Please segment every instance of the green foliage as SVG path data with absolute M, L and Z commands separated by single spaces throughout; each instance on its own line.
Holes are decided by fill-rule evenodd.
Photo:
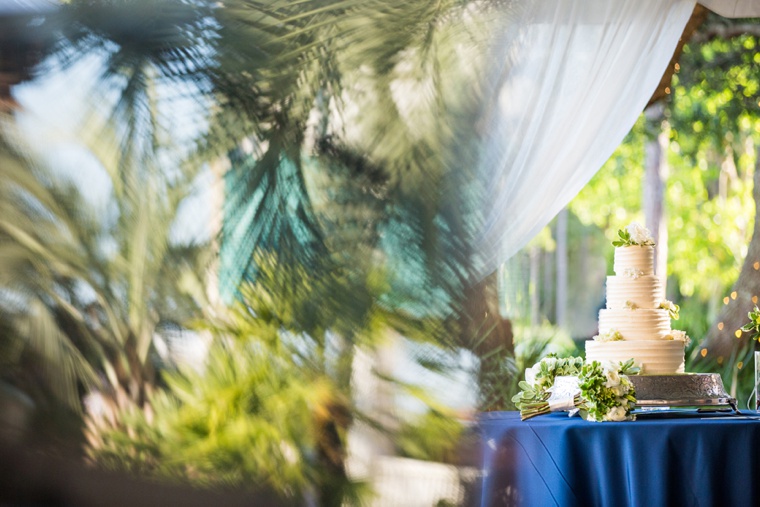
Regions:
M 201 371 L 189 369 L 164 373 L 165 388 L 156 392 L 150 399 L 150 409 L 140 410 L 130 406 L 116 412 L 113 422 L 95 417 L 90 419 L 88 453 L 94 461 L 107 468 L 136 472 L 153 477 L 207 487 L 247 487 L 274 491 L 286 498 L 302 501 L 309 492 L 319 491 L 322 503 L 328 493 L 354 505 L 363 494 L 364 487 L 340 474 L 345 451 L 345 434 L 353 416 L 349 395 L 344 387 L 339 363 L 329 364 L 328 345 L 313 336 L 311 340 L 297 326 L 306 326 L 301 308 L 277 303 L 299 303 L 277 294 L 251 286 L 243 289 L 244 299 L 226 311 L 217 308 L 217 318 L 202 323 L 213 339 L 206 365 Z
M 288 358 L 249 342 L 217 341 L 212 346 L 204 372 L 189 370 L 164 375 L 168 390 L 158 392 L 151 400 L 151 414 L 136 409 L 123 414 L 121 429 L 99 433 L 100 445 L 91 449 L 91 457 L 107 468 L 133 471 L 204 486 L 269 487 L 286 496 L 302 498 L 308 485 L 315 481 L 318 469 L 313 460 L 316 436 L 312 420 L 334 390 L 325 378 L 316 379 L 306 373 L 298 376 Z
M 354 271 L 311 269 L 295 264 L 283 264 L 278 257 L 257 252 L 258 283 L 242 285 L 239 298 L 228 309 L 214 308 L 216 317 L 198 322 L 198 327 L 214 336 L 210 356 L 204 371 L 186 370 L 163 374 L 166 387 L 151 398 L 149 410 L 140 411 L 129 408 L 116 412 L 116 425 L 91 420 L 89 453 L 94 461 L 112 469 L 134 471 L 155 477 L 210 487 L 232 486 L 272 489 L 287 498 L 301 500 L 308 492 L 317 493 L 323 505 L 357 504 L 367 495 L 363 484 L 348 480 L 343 465 L 346 453 L 346 433 L 355 416 L 385 431 L 390 431 L 354 407 L 350 388 L 352 359 L 356 343 L 371 347 L 386 328 L 384 313 L 376 304 L 375 290 L 384 290 L 377 273 L 368 280 L 356 280 Z M 399 440 L 408 443 L 403 449 L 418 457 L 438 458 L 451 454 L 461 430 L 459 424 L 417 385 L 400 386 L 435 408 L 432 415 L 405 427 Z
M 139 193 L 134 186 L 120 186 L 115 179 L 110 217 L 98 212 L 81 194 L 77 186 L 19 153 L 22 148 L 8 143 L 0 139 L 0 175 L 5 182 L 1 189 L 0 250 L 0 288 L 14 296 L 0 301 L 0 306 L 9 317 L 15 335 L 23 344 L 28 360 L 41 364 L 55 401 L 65 403 L 75 411 L 79 411 L 79 388 L 89 389 L 99 384 L 99 372 L 113 390 L 126 389 L 129 397 L 137 401 L 143 399 L 145 385 L 152 382 L 150 353 L 157 324 L 162 320 L 178 322 L 193 316 L 199 306 L 182 286 L 203 268 L 203 245 L 171 244 L 168 239 L 177 209 L 186 193 L 188 183 L 177 180 L 168 188 L 151 179 Z M 110 166 L 110 176 L 139 177 L 125 165 L 121 170 Z M 13 131 L 11 126 L 6 126 L 3 136 Z
M 402 425 L 394 439 L 395 445 L 401 455 L 410 458 L 429 461 L 442 462 L 452 462 L 456 457 L 457 448 L 463 433 L 464 427 L 452 414 L 444 413 L 434 410 L 429 410 L 420 416 Z
M 511 399 L 520 411 L 521 421 L 549 413 L 552 409 L 549 403 L 550 398 L 557 393 L 553 390 L 558 377 L 573 377 L 574 382 L 569 392 L 561 391 L 563 395 L 572 395 L 572 406 L 578 409 L 583 419 L 597 421 L 616 421 L 629 420 L 631 411 L 635 403 L 635 392 L 631 383 L 625 376 L 638 373 L 641 369 L 634 366 L 634 359 L 615 365 L 610 369 L 596 361 L 585 363 L 582 357 L 559 358 L 550 354 L 532 367 L 526 374 L 526 380 L 518 384 L 522 390 Z M 571 386 L 563 386 L 563 390 Z
M 618 235 L 619 239 L 612 242 L 612 245 L 616 247 L 630 246 L 633 245 L 631 240 L 630 235 L 627 230 L 622 229 L 618 231 Z
M 668 297 L 680 305 L 684 317 L 680 321 L 691 336 L 702 337 L 717 316 L 721 300 L 737 278 L 752 234 L 755 202 L 752 198 L 752 179 L 757 159 L 756 146 L 760 145 L 760 117 L 758 110 L 760 71 L 756 56 L 757 39 L 752 35 L 743 35 L 729 39 L 706 39 L 699 34 L 695 41 L 685 46 L 673 84 L 673 92 L 665 106 L 664 122 L 650 122 L 643 114 L 622 144 L 592 180 L 568 206 L 581 223 L 598 227 L 611 239 L 624 224 L 640 217 L 645 143 L 663 131 L 668 134 L 665 202 L 668 236 Z M 704 28 L 708 32 L 714 24 L 725 21 L 710 17 Z
M 666 300 L 660 303 L 659 308 L 667 310 L 669 315 L 671 319 L 675 320 L 679 320 L 680 314 L 680 306 L 670 301 Z
M 572 375 L 577 375 L 583 363 L 583 359 L 579 357 L 560 358 L 552 354 L 550 354 L 539 363 L 539 368 L 535 375 L 536 383 L 541 386 L 545 386 L 553 384 L 554 380 L 557 376 Z
M 533 383 L 527 381 L 520 381 L 518 385 L 521 391 L 512 397 L 512 401 L 518 410 L 527 412 L 546 401 L 549 397 L 548 389 L 552 387 L 557 376 L 576 376 L 580 373 L 583 366 L 583 357 L 575 357 L 560 358 L 556 354 L 549 354 L 534 365 L 531 369 L 534 376 Z
M 630 418 L 629 413 L 636 401 L 635 396 L 635 389 L 625 375 L 637 373 L 639 368 L 633 368 L 633 359 L 621 364 L 618 371 L 614 372 L 607 371 L 596 361 L 584 364 L 578 376 L 579 382 L 581 403 L 577 405 L 580 409 L 581 414 L 584 419 L 599 422 L 609 420 L 611 411 L 621 408 L 624 410 L 626 419 Z M 624 420 L 619 418 L 614 418 L 610 420 Z
M 741 330 L 750 334 L 751 339 L 756 340 L 760 337 L 760 310 L 756 305 L 753 310 L 748 313 L 749 322 L 740 328 Z
M 545 356 L 559 357 L 576 355 L 575 345 L 569 337 L 555 326 L 532 326 L 514 325 L 514 354 L 510 354 L 503 351 L 496 368 L 481 380 L 479 387 L 482 400 L 481 405 L 488 410 L 490 400 L 508 400 L 508 405 L 503 409 L 511 410 L 516 408 L 513 398 L 521 389 L 519 384 L 524 375 L 525 370 L 537 363 Z M 492 354 L 495 358 L 501 351 L 493 351 Z
M 646 246 L 654 246 L 654 241 L 649 235 L 647 230 L 642 228 L 637 224 L 633 224 L 624 229 L 618 230 L 618 239 L 613 241 L 612 244 L 615 247 Z M 630 228 L 636 225 L 636 229 L 634 231 L 635 236 L 632 236 Z
M 697 295 L 702 300 L 721 296 L 736 279 L 747 249 L 753 226 L 752 175 L 755 169 L 756 155 L 752 146 L 760 145 L 760 117 L 757 106 L 760 68 L 752 50 L 757 42 L 755 36 L 744 35 L 726 40 L 716 39 L 686 46 L 680 63 L 681 71 L 674 78 L 674 95 L 668 120 L 672 128 L 668 162 L 673 168 L 667 193 L 669 216 L 669 230 L 679 232 L 671 235 L 669 268 L 671 274 L 677 277 L 681 294 L 685 296 Z
M 570 211 L 585 225 L 594 225 L 602 230 L 611 242 L 617 237 L 617 230 L 623 230 L 630 223 L 641 218 L 633 211 L 641 209 L 641 185 L 645 158 L 644 149 L 648 126 L 643 113 L 627 136 L 610 158 L 569 205 Z

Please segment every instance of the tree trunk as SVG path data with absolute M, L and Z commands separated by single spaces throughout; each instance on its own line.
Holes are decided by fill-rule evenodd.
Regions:
M 507 388 L 511 380 L 509 371 L 506 367 L 508 358 L 514 357 L 514 351 L 512 327 L 510 320 L 503 318 L 499 310 L 496 272 L 481 281 L 467 288 L 463 296 L 463 306 L 460 319 L 460 342 L 463 347 L 473 352 L 480 362 L 477 381 L 480 392 L 480 409 L 485 411 L 494 410 L 503 410 L 512 407 Z
M 663 123 L 664 117 L 664 107 L 662 103 L 658 103 L 645 110 L 647 121 L 655 130 L 656 136 L 648 141 L 645 148 L 646 156 L 643 195 L 643 206 L 645 217 L 645 225 L 652 233 L 656 244 L 655 251 L 655 272 L 661 279 L 664 297 L 666 293 L 667 273 L 667 244 L 668 240 L 667 223 L 665 216 L 664 194 L 667 164 L 665 155 L 668 141 L 668 133 Z
M 540 302 L 539 291 L 540 287 L 539 283 L 541 250 L 537 247 L 534 246 L 530 248 L 529 255 L 530 262 L 529 277 L 529 287 L 530 313 L 530 320 L 531 326 L 537 326 L 540 322 Z
M 555 322 L 557 326 L 564 327 L 566 323 L 567 297 L 568 291 L 568 257 L 567 234 L 567 228 L 568 212 L 566 207 L 559 214 L 557 218 L 556 247 L 556 318 Z
M 744 333 L 739 330 L 748 320 L 747 314 L 757 303 L 760 296 L 760 147 L 758 147 L 755 169 L 753 178 L 754 182 L 753 195 L 755 202 L 755 220 L 752 238 L 749 245 L 748 252 L 736 283 L 720 315 L 709 331 L 707 337 L 703 343 L 702 348 L 707 350 L 707 357 L 718 357 L 729 358 L 732 352 L 742 346 L 746 345 L 749 340 L 749 333 Z
M 542 306 L 541 311 L 544 316 L 551 321 L 556 321 L 556 259 L 555 252 L 544 251 L 542 257 L 542 288 L 541 292 L 542 296 Z
M 347 452 L 344 437 L 352 421 L 351 409 L 348 403 L 338 399 L 334 399 L 325 407 L 327 411 L 323 414 L 319 414 L 315 417 L 317 457 L 319 464 L 319 507 L 340 507 L 344 505 L 346 496 L 350 483 L 345 466 Z

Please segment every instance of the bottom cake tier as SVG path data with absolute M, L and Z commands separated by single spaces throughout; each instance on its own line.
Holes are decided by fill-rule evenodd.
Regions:
M 595 360 L 601 362 L 606 361 L 623 362 L 633 358 L 635 364 L 641 367 L 641 374 L 668 374 L 684 372 L 684 343 L 679 340 L 661 340 L 611 341 L 605 342 L 589 340 L 585 342 L 586 360 L 591 361 Z

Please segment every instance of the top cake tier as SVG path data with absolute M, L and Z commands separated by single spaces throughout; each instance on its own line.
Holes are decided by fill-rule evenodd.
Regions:
M 616 247 L 614 254 L 614 271 L 617 276 L 624 276 L 632 278 L 636 278 L 640 276 L 653 275 L 654 271 L 654 248 L 651 246 L 641 246 L 636 245 L 632 246 Z

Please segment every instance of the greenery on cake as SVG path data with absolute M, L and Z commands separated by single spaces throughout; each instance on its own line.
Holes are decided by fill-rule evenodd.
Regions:
M 751 333 L 751 339 L 756 340 L 760 337 L 760 309 L 756 305 L 753 310 L 748 313 L 749 322 L 743 326 L 742 326 L 741 330 L 748 333 Z
M 613 246 L 618 247 L 641 246 L 655 246 L 655 242 L 648 229 L 635 222 L 633 222 L 624 229 L 618 230 L 618 239 L 612 242 Z
M 619 341 L 625 340 L 621 333 L 617 330 L 613 328 L 608 331 L 604 333 L 601 333 L 592 337 L 594 341 L 602 342 Z
M 680 311 L 680 307 L 672 302 L 667 300 L 663 300 L 660 304 L 658 308 L 667 310 L 672 320 L 679 320 Z
M 591 361 L 587 364 L 579 357 L 559 358 L 551 354 L 526 371 L 526 380 L 518 383 L 522 391 L 512 398 L 521 415 L 522 421 L 536 416 L 548 414 L 559 407 L 574 407 L 584 419 L 591 421 L 622 421 L 636 419 L 631 413 L 635 404 L 635 390 L 627 375 L 636 374 L 641 370 L 634 366 L 634 359 L 621 363 Z M 571 389 L 567 389 L 567 383 L 556 393 L 558 400 L 552 399 L 558 376 L 571 379 Z

